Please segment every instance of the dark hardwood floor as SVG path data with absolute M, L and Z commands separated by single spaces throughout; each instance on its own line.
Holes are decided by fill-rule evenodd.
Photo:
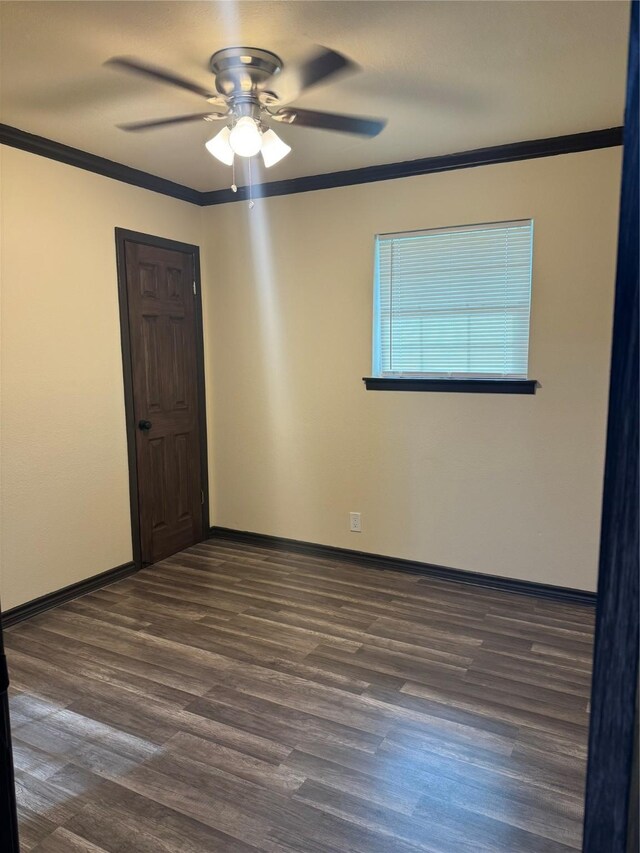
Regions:
M 222 851 L 226 853 L 377 853 L 556 852 L 580 849 L 593 625 L 593 609 L 422 577 L 213 540 L 5 631 L 12 685 L 12 712 L 23 849 L 46 853 L 142 853 Z

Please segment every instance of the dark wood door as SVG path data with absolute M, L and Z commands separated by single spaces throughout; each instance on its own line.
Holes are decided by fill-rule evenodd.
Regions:
M 137 474 L 137 484 L 141 558 L 143 563 L 153 563 L 202 540 L 204 492 L 201 473 L 200 422 L 197 361 L 197 332 L 195 304 L 195 276 L 193 254 L 127 240 L 125 244 L 126 281 Z

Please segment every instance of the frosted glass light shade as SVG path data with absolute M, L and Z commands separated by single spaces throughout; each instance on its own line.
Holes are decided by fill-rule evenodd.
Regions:
M 248 116 L 241 117 L 230 132 L 229 143 L 234 152 L 238 155 L 244 157 L 252 157 L 260 151 L 262 143 L 262 135 L 254 119 Z
M 204 144 L 209 153 L 225 164 L 232 165 L 234 158 L 234 152 L 229 142 L 230 132 L 229 127 L 224 127 L 218 134 Z
M 262 146 L 261 151 L 265 166 L 268 168 L 282 160 L 291 150 L 291 147 L 284 142 L 273 130 L 269 129 L 262 135 Z

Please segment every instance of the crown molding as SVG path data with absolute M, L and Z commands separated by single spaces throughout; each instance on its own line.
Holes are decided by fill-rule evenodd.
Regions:
M 32 153 L 135 186 L 198 205 L 203 205 L 201 192 L 174 182 L 116 162 L 4 124 L 0 124 L 0 143 Z
M 253 187 L 253 198 L 278 196 L 422 175 L 486 165 L 491 165 L 618 146 L 622 144 L 622 126 L 605 129 L 549 138 L 512 143 L 451 154 L 394 163 L 265 183 Z M 248 187 L 239 187 L 236 194 L 229 189 L 204 192 L 202 203 L 206 206 L 248 200 Z
M 622 145 L 623 127 L 605 129 L 536 140 L 530 140 L 451 154 L 264 183 L 253 187 L 253 198 L 271 197 L 382 181 L 487 165 L 491 165 L 612 147 Z M 0 123 L 0 143 L 20 149 L 142 188 L 201 206 L 206 206 L 243 201 L 249 198 L 249 187 L 239 187 L 237 192 L 225 189 L 203 192 L 87 152 Z

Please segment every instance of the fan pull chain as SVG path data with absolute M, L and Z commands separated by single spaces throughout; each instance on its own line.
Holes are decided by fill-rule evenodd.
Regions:
M 253 198 L 253 188 L 252 175 L 251 158 L 248 161 L 249 178 L 248 187 L 249 209 L 253 209 L 255 205 Z M 231 188 L 232 192 L 237 193 L 238 189 L 236 182 L 235 161 L 235 156 L 232 162 L 232 179 Z
M 235 155 L 232 161 L 232 181 L 231 188 L 232 192 L 237 193 L 237 187 L 235 173 Z

